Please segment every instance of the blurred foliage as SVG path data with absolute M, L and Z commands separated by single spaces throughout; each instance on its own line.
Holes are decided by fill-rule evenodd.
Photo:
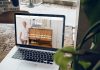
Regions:
M 75 52 L 77 51 L 71 46 L 67 46 L 69 47 L 65 47 L 61 49 L 60 49 L 56 52 L 54 56 L 54 60 L 57 65 L 59 65 L 61 70 L 69 70 L 68 68 L 70 67 L 70 70 L 75 70 L 72 68 L 74 67 L 71 67 L 71 65 L 74 59 L 74 55 L 77 55 L 78 53 L 79 52 Z M 84 70 L 86 70 L 91 64 L 91 63 L 83 61 L 79 61 L 79 64 L 78 62 L 77 66 L 79 70 L 80 68 Z M 80 54 L 81 53 L 79 53 L 79 54 Z M 70 66 L 69 66 L 69 65 L 70 65 Z
M 79 61 L 79 65 L 80 64 L 83 66 L 84 70 L 88 70 L 86 69 L 92 64 L 89 62 L 83 61 Z
M 100 20 L 100 13 L 99 15 L 100 11 L 100 0 L 81 0 L 81 6 L 82 6 L 85 13 L 88 18 L 89 22 L 90 27 L 91 26 L 96 22 Z M 93 39 L 93 41 L 95 45 L 94 50 L 96 50 L 100 51 L 100 49 L 98 47 L 100 44 L 100 33 L 96 35 Z
M 83 6 L 84 8 L 84 10 L 88 18 L 89 18 L 90 24 L 91 25 L 97 21 L 100 20 L 100 14 L 99 16 L 100 8 L 100 0 L 84 0 Z

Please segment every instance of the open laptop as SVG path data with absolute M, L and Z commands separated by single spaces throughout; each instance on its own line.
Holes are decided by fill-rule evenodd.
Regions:
M 30 62 L 34 63 L 41 66 L 39 67 L 40 70 L 42 65 L 43 70 L 45 70 L 49 67 L 51 67 L 50 69 L 58 70 L 59 67 L 53 62 L 53 55 L 57 49 L 59 49 L 63 47 L 64 41 L 64 31 L 65 21 L 65 17 L 64 15 L 42 14 L 30 14 L 20 13 L 16 13 L 15 16 L 15 39 L 16 45 L 18 49 L 12 57 L 12 58 L 21 60 L 24 61 L 22 60 L 29 62 L 27 63 L 23 63 L 19 65 L 23 65 L 17 70 L 28 70 L 25 67 L 25 65 L 29 63 Z M 34 69 L 35 68 L 31 69 L 34 70 Z M 23 67 L 24 66 L 24 69 Z
M 26 53 L 27 48 L 29 50 L 33 50 L 31 51 L 35 50 L 41 52 L 39 51 L 48 52 L 55 53 L 55 52 L 58 48 L 62 48 L 63 44 L 64 43 L 64 46 L 70 45 L 74 45 L 73 42 L 73 40 L 70 40 L 74 38 L 73 34 L 76 35 L 78 34 L 73 31 L 76 30 L 77 32 L 78 20 L 79 9 L 76 10 L 78 11 L 76 17 L 75 16 L 76 21 L 76 25 L 75 26 L 77 27 L 68 26 L 67 24 L 68 19 L 67 17 L 65 27 L 64 26 L 64 16 L 60 15 L 56 15 L 44 14 L 26 14 L 16 13 L 15 16 L 15 21 L 16 25 L 15 27 L 16 31 L 15 29 L 16 35 L 15 33 L 16 41 L 16 45 L 5 58 L 1 63 L 0 65 L 0 69 L 3 70 L 8 70 L 6 69 L 13 70 L 48 70 L 46 69 L 51 70 L 57 70 L 59 69 L 59 65 L 58 67 L 54 62 L 53 63 L 51 59 L 50 62 L 44 61 L 38 62 L 38 60 L 36 61 L 30 60 L 30 58 L 24 59 L 23 58 L 21 53 L 19 56 L 15 53 L 18 51 L 18 55 L 20 50 L 20 49 L 24 49 L 25 51 L 25 55 Z M 21 28 L 23 28 L 23 27 L 25 23 L 29 23 L 25 26 L 27 26 L 27 28 L 25 28 L 29 34 L 29 38 L 26 42 L 25 40 L 23 45 L 20 36 L 21 38 L 21 31 L 23 31 Z M 42 42 L 38 39 L 41 38 L 45 38 L 48 37 L 49 41 L 47 44 L 45 41 L 46 45 L 44 45 L 43 41 L 40 47 L 40 44 L 37 45 L 37 42 Z M 54 34 L 58 33 L 62 33 L 59 35 L 59 34 L 54 36 L 54 37 L 50 35 L 53 35 L 52 31 L 53 31 L 49 26 L 53 28 L 59 27 L 58 28 L 58 29 Z M 62 17 L 62 25 L 63 26 L 57 25 L 61 23 L 56 22 L 56 24 L 54 24 L 55 19 L 57 20 L 61 20 Z M 44 33 L 46 32 L 47 29 L 47 32 L 51 32 L 49 34 L 50 34 L 49 36 L 45 35 L 37 34 L 40 33 L 41 31 L 41 33 L 45 34 L 43 33 L 47 34 L 48 33 Z M 42 26 L 42 22 L 48 23 L 52 23 L 53 22 L 54 25 L 53 26 L 50 24 L 43 24 Z M 51 42 L 54 44 L 50 44 L 51 39 L 57 39 L 56 41 L 51 40 L 53 41 Z M 34 36 L 36 40 L 32 41 L 33 38 L 30 37 Z M 35 32 L 35 34 L 30 34 L 32 33 L 31 31 Z M 44 20 L 42 20 L 41 21 L 41 17 L 43 19 L 44 17 Z M 40 18 L 39 20 L 35 19 L 37 18 Z M 65 29 L 64 31 L 62 27 L 64 27 Z M 69 17 L 70 18 L 68 15 L 65 16 Z M 43 32 L 43 28 L 45 32 Z M 70 34 L 70 30 L 72 31 Z M 57 38 L 59 37 L 59 41 Z M 35 35 L 36 33 L 38 36 Z M 71 38 L 68 37 L 71 36 Z M 51 19 L 53 20 L 52 22 Z M 27 57 L 29 56 L 28 54 Z M 48 20 L 46 20 L 47 18 Z M 49 19 L 50 21 L 48 21 Z M 28 29 L 29 27 L 29 31 Z M 41 30 L 40 32 L 39 31 L 40 30 Z M 64 42 L 63 41 L 64 38 Z M 18 50 L 19 48 L 19 52 Z M 20 56 L 21 54 L 21 58 Z M 47 27 L 44 27 L 45 26 Z M 56 27 L 53 27 L 54 26 Z M 25 32 L 25 29 L 24 31 Z M 64 34 L 66 35 L 63 35 Z

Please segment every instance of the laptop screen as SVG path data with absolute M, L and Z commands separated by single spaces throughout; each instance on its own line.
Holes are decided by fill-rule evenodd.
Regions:
M 20 45 L 25 47 L 34 48 L 45 48 L 58 49 L 63 47 L 64 41 L 64 33 L 65 17 L 62 15 L 58 15 L 42 14 L 28 14 L 16 13 L 15 16 L 15 29 L 16 27 L 15 31 L 16 41 L 16 45 Z

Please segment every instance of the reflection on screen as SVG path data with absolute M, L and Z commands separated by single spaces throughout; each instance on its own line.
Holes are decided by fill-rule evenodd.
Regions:
M 56 17 L 42 16 L 38 16 L 22 15 L 16 15 L 16 30 L 17 34 L 16 32 L 17 36 L 16 34 L 17 38 L 17 44 L 32 45 L 33 47 L 36 46 L 40 47 L 55 48 L 62 48 L 63 36 L 63 30 L 64 26 L 63 28 L 64 22 L 64 18 L 62 17 Z

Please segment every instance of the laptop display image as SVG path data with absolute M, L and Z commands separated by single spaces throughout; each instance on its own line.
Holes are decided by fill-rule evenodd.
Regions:
M 57 48 L 55 49 L 61 48 L 63 47 L 64 33 L 65 17 L 60 15 L 56 16 L 58 15 L 51 15 L 35 14 L 16 14 L 15 18 L 16 20 L 16 44 L 25 45 L 27 45 L 32 47 L 36 47 L 51 48 Z

